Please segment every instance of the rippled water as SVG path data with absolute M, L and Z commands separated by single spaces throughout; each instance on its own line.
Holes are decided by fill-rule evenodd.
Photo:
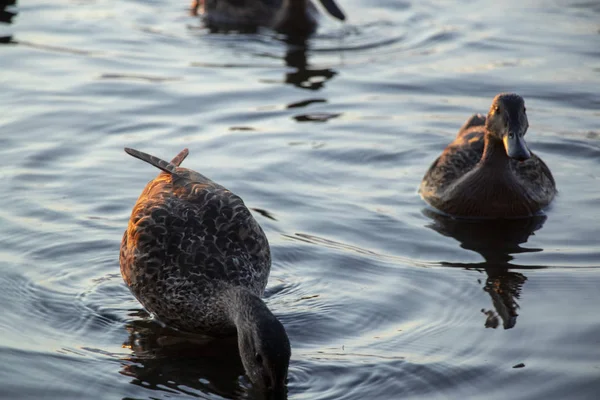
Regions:
M 0 397 L 69 399 L 258 398 L 245 380 L 234 342 L 192 346 L 178 344 L 173 333 L 151 321 L 120 280 L 118 246 L 133 203 L 155 171 L 121 151 L 128 145 L 169 159 L 185 146 L 191 148 L 186 164 L 243 196 L 270 238 L 274 262 L 266 300 L 287 329 L 293 347 L 289 399 L 508 399 L 595 399 L 600 391 L 599 245 L 600 207 L 600 7 L 593 1 L 470 2 L 338 0 L 350 18 L 344 26 L 327 17 L 307 51 L 291 48 L 268 32 L 255 35 L 211 35 L 186 10 L 186 2 L 140 1 L 32 1 L 1 12 L 0 171 Z M 486 111 L 494 94 L 513 90 L 525 96 L 530 123 L 528 144 L 552 168 L 560 193 L 545 218 L 504 223 L 461 223 L 432 215 L 415 191 L 426 169 L 472 113 Z

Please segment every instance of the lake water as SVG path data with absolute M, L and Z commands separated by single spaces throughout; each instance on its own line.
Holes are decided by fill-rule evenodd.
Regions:
M 274 261 L 266 301 L 287 329 L 293 348 L 289 380 L 289 399 L 596 399 L 600 394 L 600 243 L 600 7 L 598 1 L 460 1 L 338 0 L 349 17 L 345 25 L 326 16 L 308 51 L 291 48 L 267 31 L 257 35 L 213 35 L 187 13 L 187 1 L 32 0 L 7 9 L 0 22 L 0 159 L 0 397 L 10 399 L 256 399 L 231 343 L 195 347 L 175 345 L 170 332 L 152 321 L 129 292 L 119 275 L 119 244 L 135 199 L 156 170 L 122 152 L 126 145 L 169 159 L 186 146 L 191 152 L 185 163 L 242 196 L 269 237 Z M 507 223 L 464 223 L 433 216 L 416 192 L 424 172 L 473 112 L 486 112 L 495 93 L 514 90 L 526 99 L 530 128 L 527 138 L 530 148 L 544 159 L 556 177 L 559 195 L 544 217 Z

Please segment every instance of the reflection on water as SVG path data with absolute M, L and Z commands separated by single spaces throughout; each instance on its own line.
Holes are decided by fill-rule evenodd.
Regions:
M 426 226 L 441 234 L 456 239 L 464 249 L 475 251 L 484 258 L 484 262 L 467 264 L 442 262 L 442 265 L 484 271 L 487 275 L 483 290 L 490 295 L 495 311 L 482 309 L 481 311 L 486 317 L 485 328 L 498 328 L 500 318 L 505 329 L 512 329 L 516 324 L 519 306 L 516 300 L 520 297 L 522 288 L 527 278 L 524 274 L 510 271 L 511 268 L 543 268 L 545 267 L 520 266 L 511 264 L 513 254 L 542 251 L 542 249 L 521 247 L 535 231 L 541 229 L 547 217 L 542 215 L 527 218 L 498 220 L 484 220 L 458 219 L 443 215 L 429 209 L 425 209 L 424 214 L 433 219 L 433 223 Z
M 315 91 L 323 89 L 326 83 L 336 76 L 337 72 L 331 68 L 320 68 L 311 66 L 309 62 L 310 42 L 306 41 L 299 42 L 291 42 L 286 40 L 286 50 L 284 58 L 285 65 L 288 69 L 284 77 L 283 82 L 300 89 Z M 261 82 L 279 84 L 282 82 L 274 79 L 263 79 Z
M 294 71 L 286 73 L 285 82 L 301 89 L 313 90 L 314 91 L 322 89 L 327 81 L 333 78 L 337 73 L 333 70 L 329 68 L 311 68 L 307 60 L 307 49 L 306 45 L 290 45 L 284 59 L 287 66 L 294 69 Z
M 498 315 L 502 320 L 504 329 L 509 329 L 515 327 L 518 314 L 517 310 L 519 306 L 516 300 L 520 297 L 522 287 L 527 279 L 523 274 L 516 272 L 512 272 L 507 269 L 486 268 L 487 278 L 483 290 L 489 294 L 492 299 L 493 305 L 497 313 L 497 315 L 491 310 L 481 310 L 487 317 L 485 324 L 485 328 L 497 328 L 499 325 Z
M 17 14 L 16 10 L 13 11 L 6 9 L 10 6 L 16 6 L 17 0 L 0 0 L 0 22 L 9 24 L 13 22 L 13 17 Z
M 141 310 L 130 315 L 133 319 L 125 325 L 129 336 L 123 347 L 131 349 L 132 353 L 122 365 L 121 374 L 132 378 L 131 384 L 163 392 L 188 394 L 196 397 L 195 393 L 215 393 L 226 398 L 241 398 L 246 390 L 241 383 L 244 371 L 239 355 L 236 338 L 220 339 L 213 339 L 187 335 L 162 326 L 148 317 L 145 311 Z
M 268 235 L 273 256 L 268 302 L 287 329 L 295 352 L 290 367 L 289 399 L 432 399 L 436 398 L 537 399 L 592 399 L 599 392 L 600 324 L 597 317 L 600 252 L 597 241 L 600 157 L 598 137 L 598 8 L 594 2 L 532 2 L 524 14 L 518 1 L 496 2 L 492 19 L 488 2 L 376 1 L 339 0 L 352 18 L 346 26 L 324 17 L 318 33 L 305 43 L 291 43 L 269 30 L 254 35 L 212 34 L 185 11 L 186 2 L 34 1 L 1 3 L 0 35 L 18 45 L 0 46 L 2 70 L 0 153 L 3 161 L 0 207 L 0 397 L 14 399 L 123 399 L 261 399 L 244 379 L 236 344 L 201 343 L 155 324 L 145 313 L 131 314 L 140 305 L 122 283 L 118 263 L 118 246 L 139 190 L 129 183 L 148 177 L 145 166 L 124 167 L 122 148 L 129 145 L 167 153 L 186 147 L 201 156 L 196 168 L 240 194 Z M 535 122 L 536 152 L 546 160 L 562 190 L 549 217 L 501 223 L 459 221 L 421 213 L 423 205 L 415 190 L 431 160 L 437 157 L 467 115 L 488 106 L 489 97 L 504 90 L 523 92 Z
M 279 62 L 283 58 L 286 69 L 283 79 L 277 78 L 264 78 L 259 81 L 276 85 L 283 83 L 305 90 L 316 91 L 324 89 L 326 83 L 337 76 L 338 72 L 332 68 L 318 67 L 311 65 L 309 61 L 309 55 L 311 51 L 310 41 L 306 40 L 300 41 L 292 41 L 285 39 L 280 41 L 276 38 L 270 38 L 274 40 L 271 45 L 275 43 L 284 43 L 285 47 L 285 52 L 283 57 L 273 55 L 270 53 L 266 54 L 256 54 L 264 57 L 277 58 Z M 217 69 L 234 68 L 244 69 L 261 68 L 271 68 L 273 65 L 267 64 L 231 62 L 225 63 L 201 61 L 195 61 L 190 64 L 196 67 L 204 67 Z M 215 35 L 222 35 L 218 33 Z
M 17 14 L 16 6 L 17 0 L 0 0 L 0 28 L 2 27 L 1 23 L 9 24 L 13 23 L 13 19 Z M 4 35 L 0 30 L 0 44 L 5 44 L 13 42 L 12 35 Z

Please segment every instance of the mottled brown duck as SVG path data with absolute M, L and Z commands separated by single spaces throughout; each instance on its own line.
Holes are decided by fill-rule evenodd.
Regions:
M 502 93 L 494 98 L 487 117 L 477 114 L 472 116 L 463 126 L 454 140 L 433 163 L 423 178 L 419 191 L 424 200 L 437 209 L 447 214 L 460 217 L 505 218 L 523 217 L 534 215 L 550 204 L 557 192 L 554 179 L 549 169 L 543 161 L 529 150 L 524 138 L 529 126 L 523 98 L 519 95 Z
M 135 204 L 121 244 L 120 263 L 122 276 L 133 294 L 148 311 L 164 324 L 182 331 L 217 337 L 236 335 L 241 359 L 247 374 L 253 384 L 268 393 L 268 398 L 281 398 L 285 396 L 288 367 L 291 353 L 288 337 L 283 326 L 267 307 L 261 298 L 268 280 L 271 263 L 270 249 L 266 236 L 240 197 L 195 171 L 179 166 L 189 152 L 185 148 L 170 163 L 140 151 L 126 148 L 127 153 L 162 170 L 160 174 L 148 183 Z

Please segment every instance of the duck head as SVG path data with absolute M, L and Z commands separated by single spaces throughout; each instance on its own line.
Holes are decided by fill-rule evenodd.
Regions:
M 272 400 L 286 399 L 287 376 L 291 350 L 289 340 L 282 324 L 273 316 L 273 318 L 267 318 L 256 324 L 251 325 L 242 331 L 238 329 L 238 343 L 241 359 L 247 374 L 255 387 L 265 394 L 267 399 Z
M 524 101 L 522 97 L 516 94 L 508 94 L 504 93 L 496 96 L 493 101 L 489 112 L 486 119 L 485 127 L 487 132 L 503 142 L 506 153 L 509 157 L 521 161 L 530 158 L 531 154 L 524 139 L 526 133 L 529 126 Z

